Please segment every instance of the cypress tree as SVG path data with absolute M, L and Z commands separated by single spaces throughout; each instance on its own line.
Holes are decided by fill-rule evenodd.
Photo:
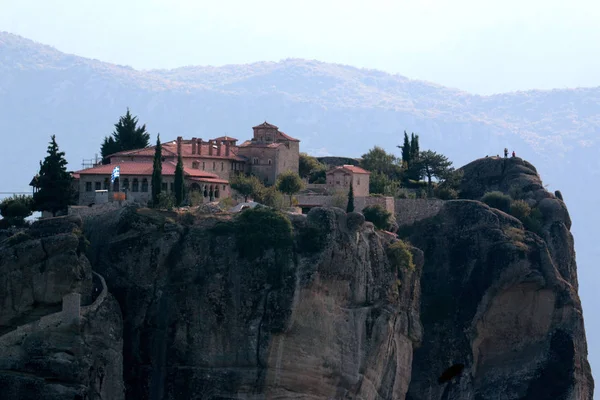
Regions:
M 409 140 L 409 138 L 406 131 L 404 131 L 404 142 L 402 146 L 397 146 L 402 149 L 402 160 L 403 164 L 407 167 L 410 166 L 411 156 L 411 144 Z
M 162 148 L 160 140 L 160 135 L 158 135 L 156 144 L 153 164 L 152 185 L 152 202 L 154 207 L 157 207 L 159 202 L 159 198 L 162 188 Z
M 176 207 L 180 207 L 184 199 L 184 172 L 182 158 L 180 154 L 178 157 L 178 161 L 175 172 L 174 185 Z
M 411 134 L 410 149 L 410 160 L 409 164 L 417 160 L 419 156 L 419 150 L 420 152 L 419 145 L 419 136 L 413 133 Z
M 354 205 L 354 201 L 353 186 L 351 183 L 350 186 L 348 194 L 348 199 L 346 212 L 349 213 L 349 212 L 353 212 L 355 208 Z

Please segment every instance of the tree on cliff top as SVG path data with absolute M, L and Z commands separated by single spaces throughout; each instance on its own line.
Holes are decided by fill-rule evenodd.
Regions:
M 452 163 L 447 157 L 443 155 L 430 150 L 419 152 L 419 157 L 414 167 L 422 174 L 427 177 L 429 195 L 432 195 L 432 178 L 434 177 L 438 179 L 444 179 L 452 174 L 454 170 Z
M 264 189 L 264 186 L 256 176 L 248 176 L 241 174 L 231 179 L 230 184 L 231 188 L 238 192 L 240 195 L 244 196 L 244 201 L 247 202 L 249 196 L 256 196 L 260 191 Z
M 160 135 L 158 135 L 155 149 L 155 153 L 153 163 L 153 170 L 151 184 L 152 182 L 152 202 L 154 207 L 157 207 L 159 203 L 159 198 L 162 188 L 162 146 L 160 140 Z
M 104 165 L 109 163 L 107 156 L 118 152 L 143 148 L 149 146 L 150 136 L 146 131 L 146 125 L 137 126 L 138 121 L 138 117 L 131 114 L 128 107 L 126 114 L 120 117 L 119 121 L 115 125 L 115 130 L 111 136 L 105 137 L 104 141 L 101 147 L 101 154 Z
M 47 151 L 48 155 L 40 165 L 36 186 L 38 190 L 33 196 L 35 211 L 50 211 L 55 217 L 57 212 L 66 210 L 68 205 L 72 203 L 74 191 L 71 185 L 73 178 L 66 168 L 67 162 L 65 158 L 65 153 L 60 151 L 54 135 L 52 135 Z
M 174 188 L 175 204 L 177 207 L 181 206 L 185 196 L 184 177 L 184 171 L 182 159 L 181 155 L 178 156 L 178 161 L 175 172 L 174 183 Z
M 30 196 L 18 195 L 14 195 L 3 200 L 0 204 L 0 214 L 4 218 L 0 224 L 0 228 L 4 227 L 15 226 L 19 227 L 25 225 L 25 218 L 29 217 L 32 213 L 33 205 L 33 198 Z
M 292 171 L 286 171 L 279 176 L 277 185 L 277 189 L 281 192 L 290 196 L 290 208 L 292 205 L 292 196 L 302 190 L 304 185 L 301 179 L 298 174 Z

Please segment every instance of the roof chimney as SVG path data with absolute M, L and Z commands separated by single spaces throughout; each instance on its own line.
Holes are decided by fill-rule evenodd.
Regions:
M 208 143 L 209 151 L 209 155 L 213 155 L 213 140 L 209 140 Z
M 225 154 L 228 158 L 230 154 L 230 143 L 232 143 L 228 141 L 227 143 L 226 141 Z
M 221 156 L 221 151 L 222 143 L 221 141 L 217 141 L 217 156 Z
M 177 138 L 177 152 L 178 156 L 181 155 L 182 145 L 182 137 L 180 136 L 178 137 Z
M 201 155 L 202 153 L 202 139 L 200 138 L 198 139 L 197 140 L 197 154 Z
M 192 153 L 193 155 L 196 154 L 196 139 L 194 136 L 192 139 Z

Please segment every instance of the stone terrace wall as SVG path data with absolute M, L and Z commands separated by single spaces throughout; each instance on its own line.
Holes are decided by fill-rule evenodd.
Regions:
M 394 198 L 392 197 L 380 197 L 371 196 L 367 197 L 355 197 L 354 204 L 355 202 L 355 211 L 360 212 L 364 208 L 371 205 L 380 204 L 393 214 L 395 213 Z M 299 195 L 295 196 L 298 202 L 299 207 L 331 206 L 335 197 L 327 195 Z
M 88 206 L 68 206 L 68 215 L 78 215 L 83 218 L 83 217 L 96 215 L 101 214 L 121 208 L 130 203 L 131 202 L 125 201 L 120 202 L 118 201 L 107 202 L 109 203 L 100 204 L 96 204 L 90 207 Z
M 417 221 L 434 216 L 440 211 L 446 200 L 432 199 L 395 199 L 395 214 L 397 222 L 399 226 L 412 224 Z

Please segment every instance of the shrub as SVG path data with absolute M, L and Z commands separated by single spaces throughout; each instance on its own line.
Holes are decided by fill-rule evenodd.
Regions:
M 418 188 L 416 194 L 416 198 L 423 199 L 427 199 L 428 197 L 427 190 L 422 188 Z
M 272 248 L 276 250 L 287 249 L 291 248 L 293 243 L 292 234 L 292 226 L 290 221 L 285 215 L 278 211 L 269 208 L 261 207 L 255 207 L 257 208 L 245 210 L 236 217 L 235 225 L 236 241 L 238 250 L 241 256 L 252 259 L 262 256 L 267 249 Z
M 403 268 L 413 271 L 415 267 L 413 260 L 413 256 L 407 244 L 403 240 L 398 240 L 390 245 L 387 250 L 388 259 L 390 260 L 392 271 L 397 273 L 398 269 Z
M 390 223 L 393 215 L 382 206 L 377 204 L 376 205 L 366 206 L 362 211 L 366 221 L 372 222 L 376 228 L 383 230 L 389 229 Z
M 397 194 L 396 198 L 401 199 L 407 199 L 409 194 L 406 190 L 400 189 Z
M 444 200 L 448 200 L 457 199 L 458 197 L 458 191 L 452 188 L 446 187 L 437 187 L 434 193 L 437 198 Z
M 528 230 L 541 236 L 543 233 L 543 215 L 538 208 L 533 208 L 528 216 L 522 220 L 524 227 Z
M 168 194 L 161 191 L 158 195 L 157 200 L 158 198 L 158 203 L 155 208 L 165 209 L 171 211 L 173 208 L 175 204 L 175 200 L 174 196 Z
M 345 194 L 341 191 L 337 191 L 332 195 L 331 200 L 331 206 L 336 207 L 343 209 L 345 209 L 347 205 L 348 199 L 346 194 Z
M 191 206 L 197 206 L 202 204 L 204 200 L 203 193 L 197 190 L 194 190 L 189 193 L 189 202 Z
M 230 197 L 228 197 L 221 199 L 219 202 L 219 206 L 221 209 L 228 210 L 234 206 L 235 205 L 235 201 Z
M 531 212 L 531 208 L 527 202 L 523 200 L 516 200 L 511 203 L 510 209 L 510 214 L 518 219 L 522 221 L 529 216 Z
M 264 205 L 277 209 L 282 209 L 286 207 L 283 194 L 277 190 L 274 186 L 262 189 L 260 192 L 255 194 L 255 201 Z
M 511 197 L 499 191 L 486 192 L 481 199 L 482 202 L 486 204 L 490 207 L 509 213 L 512 201 Z
M 17 195 L 4 199 L 0 204 L 0 213 L 4 218 L 4 225 L 9 226 L 16 226 L 20 227 L 25 225 L 25 218 L 26 218 L 32 215 L 33 204 L 33 200 L 31 196 L 22 196 Z

